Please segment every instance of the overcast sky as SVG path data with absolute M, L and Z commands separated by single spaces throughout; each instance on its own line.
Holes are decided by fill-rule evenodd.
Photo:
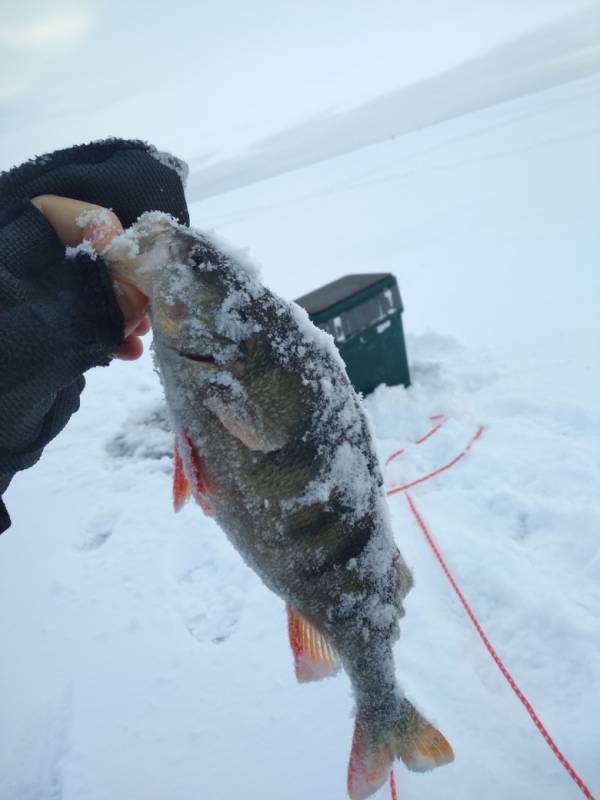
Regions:
M 6 168 L 29 156 L 81 141 L 112 135 L 139 136 L 196 162 L 241 151 L 253 142 L 330 108 L 346 108 L 456 65 L 518 35 L 600 2 L 594 0 L 422 0 L 418 3 L 395 0 L 304 0 L 300 3 L 269 0 L 202 2 L 160 2 L 130 3 L 113 0 L 26 0 L 20 3 L 4 3 L 0 25 L 0 168 Z

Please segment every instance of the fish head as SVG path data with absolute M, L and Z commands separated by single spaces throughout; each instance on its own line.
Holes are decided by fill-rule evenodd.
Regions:
M 113 275 L 123 282 L 132 284 L 149 297 L 155 348 L 163 359 L 186 361 L 200 369 L 206 369 L 231 362 L 239 353 L 239 346 L 244 334 L 243 330 L 236 331 L 222 311 L 227 298 L 231 296 L 231 287 L 224 260 L 205 238 L 182 226 L 166 214 L 152 212 L 143 215 L 132 227 L 113 240 L 103 255 Z
M 212 371 L 225 368 L 239 357 L 242 337 L 226 334 L 222 310 L 227 297 L 227 288 L 217 270 L 205 270 L 203 266 L 171 258 L 168 269 L 162 270 L 157 274 L 152 287 L 151 312 L 155 348 L 160 359 L 179 362 L 181 367 L 193 371 Z
M 150 298 L 150 311 L 154 336 L 154 353 L 170 405 L 189 427 L 195 419 L 205 424 L 208 413 L 232 436 L 251 449 L 266 452 L 279 448 L 289 440 L 291 429 L 297 427 L 303 411 L 301 376 L 278 362 L 273 333 L 280 321 L 277 314 L 268 311 L 267 292 L 236 260 L 225 253 L 202 234 L 184 227 L 165 215 L 152 213 L 142 216 L 138 222 L 114 241 L 104 256 L 113 272 L 125 273 L 122 279 L 131 281 Z

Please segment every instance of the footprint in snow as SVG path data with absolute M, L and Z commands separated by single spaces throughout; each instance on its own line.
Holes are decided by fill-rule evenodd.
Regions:
M 109 510 L 105 510 L 96 513 L 79 533 L 75 545 L 78 550 L 83 551 L 91 551 L 96 550 L 103 546 L 111 536 L 114 530 L 119 517 L 117 512 Z
M 192 568 L 179 576 L 178 581 L 179 588 L 177 606 L 183 621 L 191 636 L 200 642 L 221 643 L 228 639 L 235 629 L 243 612 L 245 581 L 236 574 L 224 574 L 215 561 L 207 561 Z
M 173 458 L 173 437 L 167 417 L 165 403 L 161 402 L 148 407 L 140 414 L 127 420 L 122 430 L 110 439 L 106 445 L 106 451 L 113 458 L 121 460 L 143 460 L 153 462 L 159 461 L 164 458 Z
M 228 639 L 235 629 L 243 611 L 245 590 L 248 580 L 247 569 L 235 554 L 229 551 L 229 545 L 211 547 L 206 540 L 201 540 L 194 529 L 180 539 L 174 555 L 179 571 L 176 605 L 183 622 L 192 637 L 198 641 L 219 643 Z M 154 402 L 127 421 L 122 430 L 107 442 L 106 451 L 112 458 L 124 461 L 144 461 L 151 468 L 158 463 L 160 468 L 172 473 L 173 439 L 164 402 Z M 108 521 L 99 516 L 89 527 L 89 534 L 79 549 L 96 549 L 104 544 L 111 534 L 112 528 Z

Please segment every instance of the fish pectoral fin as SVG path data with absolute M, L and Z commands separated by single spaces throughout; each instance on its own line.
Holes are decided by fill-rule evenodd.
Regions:
M 177 439 L 176 438 L 174 448 L 174 465 L 172 493 L 173 499 L 173 505 L 176 512 L 180 511 L 183 506 L 190 496 L 190 488 L 189 483 L 185 475 L 183 463 Z
M 225 429 L 233 436 L 243 443 L 248 449 L 263 452 L 271 452 L 280 448 L 286 443 L 287 438 L 276 434 L 272 431 L 268 430 L 267 426 L 254 423 L 246 416 L 239 415 L 233 407 L 224 405 L 213 405 L 206 404 L 217 417 Z
M 338 657 L 331 643 L 307 618 L 294 608 L 288 606 L 288 629 L 290 645 L 294 656 L 294 665 L 296 677 L 299 682 L 306 682 L 319 680 L 333 675 L 338 671 L 340 666 Z

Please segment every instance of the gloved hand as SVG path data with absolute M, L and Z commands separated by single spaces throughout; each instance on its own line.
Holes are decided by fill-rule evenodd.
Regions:
M 42 195 L 32 199 L 32 203 L 42 212 L 46 219 L 52 226 L 63 245 L 70 247 L 75 247 L 86 241 L 96 253 L 101 254 L 115 236 L 122 232 L 123 228 L 117 216 L 111 211 L 96 205 L 54 195 Z M 124 318 L 124 343 L 110 355 L 126 360 L 135 360 L 143 353 L 143 346 L 140 337 L 146 334 L 150 328 L 149 319 L 146 313 L 148 300 L 135 286 L 111 275 L 116 300 Z M 109 275 L 111 271 L 107 264 Z
M 103 259 L 92 252 L 80 252 L 69 258 L 65 253 L 64 238 L 65 208 L 39 195 L 57 195 L 112 209 L 122 225 L 128 227 L 145 211 L 158 210 L 172 214 L 183 224 L 190 223 L 183 190 L 184 164 L 142 142 L 115 139 L 74 147 L 35 159 L 0 175 L 0 496 L 4 492 L 15 472 L 36 463 L 45 445 L 60 432 L 79 405 L 79 396 L 85 384 L 83 373 L 93 366 L 108 364 L 110 354 L 135 356 L 144 325 L 141 295 L 137 309 L 127 305 L 127 289 L 118 301 Z M 0 533 L 11 523 L 0 499 Z

